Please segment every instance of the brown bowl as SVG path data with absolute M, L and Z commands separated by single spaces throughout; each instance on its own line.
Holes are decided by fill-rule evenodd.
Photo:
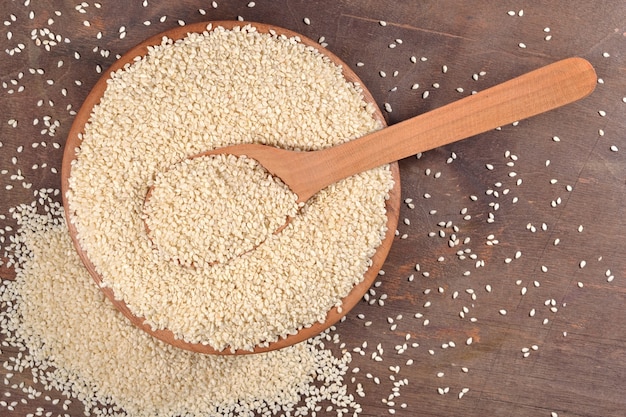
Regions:
M 82 134 L 94 107 L 102 97 L 112 73 L 122 68 L 137 57 L 146 55 L 149 46 L 160 45 L 163 35 L 175 40 L 185 38 L 189 33 L 207 31 L 207 25 L 211 23 L 213 28 L 220 26 L 229 29 L 239 26 L 250 24 L 263 34 L 271 31 L 291 37 L 298 36 L 303 44 L 314 48 L 342 67 L 344 78 L 348 81 L 360 84 L 363 90 L 364 101 L 374 105 L 375 109 L 374 117 L 386 126 L 384 118 L 373 97 L 353 71 L 336 56 L 311 39 L 292 31 L 268 24 L 233 21 L 214 21 L 197 23 L 175 28 L 153 36 L 140 43 L 125 54 L 110 67 L 101 77 L 90 92 L 77 114 L 70 130 L 64 150 L 61 177 L 62 196 L 69 232 L 76 250 L 89 273 L 115 307 L 135 325 L 155 337 L 167 343 L 180 348 L 200 353 L 215 354 L 233 354 L 229 348 L 219 351 L 207 345 L 189 343 L 176 338 L 170 330 L 154 330 L 146 323 L 144 318 L 135 316 L 130 310 L 124 301 L 115 299 L 113 289 L 100 286 L 102 278 L 97 272 L 88 255 L 81 247 L 78 241 L 76 227 L 71 221 L 73 214 L 69 209 L 67 198 L 72 161 L 76 158 L 75 149 L 80 147 Z M 387 231 L 384 239 L 371 259 L 372 264 L 364 275 L 362 282 L 355 286 L 342 300 L 341 311 L 336 308 L 330 309 L 323 323 L 317 323 L 302 329 L 298 333 L 282 338 L 263 347 L 257 347 L 253 350 L 236 350 L 234 354 L 259 353 L 286 347 L 305 340 L 318 334 L 337 322 L 353 308 L 373 284 L 391 247 L 398 221 L 401 195 L 398 163 L 392 163 L 391 168 L 395 184 L 386 203 L 387 217 Z

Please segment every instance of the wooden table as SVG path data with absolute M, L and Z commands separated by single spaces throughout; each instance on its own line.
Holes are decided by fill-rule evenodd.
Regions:
M 595 66 L 599 79 L 595 93 L 576 104 L 401 161 L 402 199 L 413 199 L 402 205 L 398 235 L 372 293 L 348 315 L 337 331 L 350 350 L 367 342 L 366 354 L 353 353 L 352 366 L 362 370 L 346 377 L 351 388 L 360 382 L 368 395 L 359 399 L 365 416 L 388 415 L 391 407 L 396 415 L 417 416 L 623 416 L 626 412 L 626 313 L 626 258 L 624 254 L 626 180 L 626 4 L 618 1 L 418 1 L 390 2 L 359 1 L 273 2 L 218 1 L 215 9 L 206 1 L 146 1 L 123 5 L 106 2 L 81 7 L 69 2 L 4 1 L 0 13 L 0 80 L 0 171 L 0 214 L 6 214 L 9 207 L 31 201 L 33 189 L 59 187 L 62 146 L 76 110 L 104 69 L 120 54 L 147 37 L 183 23 L 238 18 L 280 25 L 322 42 L 356 71 L 382 107 L 389 102 L 388 124 L 396 123 L 569 55 L 585 57 Z M 29 177 L 32 189 L 26 190 L 11 176 L 18 168 L 27 174 L 34 163 L 48 167 Z M 393 407 L 386 403 L 394 386 L 388 375 L 408 379 Z M 36 405 L 30 401 L 27 408 L 18 404 L 13 412 L 0 406 L 2 416 L 16 416 L 35 411 Z M 57 415 L 66 412 L 41 398 L 38 404 Z M 61 36 L 59 44 L 50 46 L 45 28 Z M 21 389 L 3 385 L 2 390 L 20 399 Z M 371 359 L 380 343 L 382 362 Z M 24 147 L 15 165 L 11 159 L 20 145 Z M 13 271 L 3 268 L 0 277 L 10 278 Z M 83 415 L 76 403 L 70 415 Z M 5 349 L 1 362 L 13 352 Z M 407 342 L 405 353 L 396 350 Z M 11 220 L 0 220 L 3 229 Z

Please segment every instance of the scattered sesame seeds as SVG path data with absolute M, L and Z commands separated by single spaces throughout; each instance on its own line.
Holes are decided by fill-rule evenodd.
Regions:
M 474 262 L 479 261 L 480 260 L 471 256 L 477 256 L 470 251 L 469 253 L 462 250 L 463 246 L 460 247 L 461 252 L 455 256 L 453 252 L 460 248 L 455 246 L 455 241 L 459 242 L 457 245 L 469 245 L 470 244 L 469 240 L 467 242 L 464 239 L 466 237 L 463 234 L 468 233 L 468 229 L 464 229 L 464 222 L 460 220 L 464 218 L 465 221 L 474 221 L 478 219 L 485 220 L 486 214 L 482 210 L 482 207 L 487 207 L 487 203 L 493 203 L 488 206 L 493 211 L 496 212 L 496 210 L 500 209 L 500 211 L 509 210 L 512 207 L 506 203 L 519 201 L 522 208 L 525 204 L 525 196 L 520 193 L 519 198 L 515 195 L 516 191 L 511 185 L 513 182 L 512 180 L 510 182 L 507 177 L 507 171 L 502 171 L 501 168 L 503 168 L 506 163 L 494 160 L 490 160 L 495 165 L 494 172 L 487 175 L 500 175 L 499 179 L 502 181 L 500 186 L 491 185 L 491 188 L 493 188 L 494 192 L 484 195 L 481 193 L 484 190 L 472 190 L 476 194 L 481 196 L 480 201 L 477 204 L 467 203 L 467 201 L 478 201 L 479 199 L 475 195 L 467 196 L 464 204 L 468 204 L 469 210 L 462 211 L 460 206 L 452 207 L 449 212 L 439 207 L 439 210 L 436 210 L 431 205 L 424 208 L 422 205 L 425 203 L 418 198 L 416 200 L 419 200 L 418 209 L 413 212 L 406 212 L 411 213 L 411 216 L 418 216 L 421 208 L 425 214 L 427 214 L 434 219 L 432 222 L 434 224 L 442 218 L 437 218 L 451 213 L 450 215 L 453 216 L 458 215 L 459 212 L 461 215 L 453 219 L 460 226 L 460 231 L 453 232 L 451 228 L 445 231 L 443 240 L 444 244 L 449 244 L 456 248 L 451 252 L 449 257 L 447 253 L 445 254 L 445 262 L 447 263 L 441 266 L 445 266 L 447 271 L 452 271 L 451 275 L 459 274 L 459 275 L 470 276 L 470 271 L 466 270 L 472 266 L 474 266 Z M 416 272 L 417 276 L 414 274 L 410 274 L 406 281 L 404 280 L 403 283 L 409 285 L 409 283 L 413 283 L 412 286 L 428 280 L 430 280 L 429 283 L 436 279 L 439 281 L 436 282 L 439 283 L 434 285 L 443 285 L 443 287 L 439 287 L 439 293 L 443 293 L 443 287 L 445 287 L 445 291 L 449 291 L 449 294 L 455 294 L 455 288 L 452 285 L 448 287 L 449 282 L 443 281 L 441 279 L 440 271 L 438 271 L 436 267 L 434 268 L 432 266 L 432 263 L 434 262 L 435 258 L 438 262 L 440 259 L 444 259 L 443 255 L 438 257 L 437 256 L 423 261 L 422 268 L 429 269 L 429 272 L 425 271 L 423 276 L 419 273 Z M 551 274 L 559 274 L 559 268 L 555 264 L 549 263 L 550 259 L 535 259 L 530 250 L 527 256 L 528 259 L 533 259 L 540 265 L 541 271 L 545 273 L 548 271 L 548 267 L 544 265 L 541 265 L 541 262 L 544 262 L 549 265 Z M 19 126 L 14 126 L 20 130 L 30 126 L 31 123 L 29 119 L 24 118 L 22 115 L 9 115 L 8 117 L 6 115 L 3 123 L 4 128 L 8 131 L 7 125 L 10 129 L 11 125 L 7 121 L 8 118 L 11 117 L 17 121 L 19 119 Z M 358 318 L 365 324 L 365 328 L 363 328 L 363 331 L 373 332 L 379 322 L 377 318 L 374 318 L 375 314 L 370 314 L 369 311 L 363 310 L 366 311 L 368 318 L 373 318 L 372 321 L 368 321 L 363 313 L 362 317 Z M 93 15 L 87 13 L 92 13 L 94 7 L 101 7 L 97 4 L 91 4 L 91 10 L 90 12 L 88 6 L 85 5 L 81 9 L 75 13 L 78 15 L 78 13 L 85 13 L 80 15 L 82 18 L 77 22 L 77 25 L 81 25 L 84 17 L 89 17 L 90 21 L 93 20 L 91 30 L 95 29 L 95 21 L 91 16 Z M 450 386 L 453 393 L 456 391 L 459 398 L 462 398 L 462 394 L 469 391 L 469 388 L 464 388 L 459 390 L 463 385 L 445 380 L 445 387 L 443 383 L 440 383 L 443 392 L 448 384 Z M 421 222 L 419 220 L 416 221 L 419 217 L 410 217 L 410 221 L 408 217 L 406 219 L 409 220 L 409 225 L 403 221 L 401 225 L 403 224 L 407 227 L 402 231 L 406 231 L 410 233 L 416 230 L 417 227 L 421 227 Z M 488 293 L 494 290 L 494 293 L 500 295 L 501 294 L 500 289 L 507 284 L 506 282 L 500 283 L 495 281 L 493 290 L 489 284 L 484 287 L 486 292 L 481 293 L 484 297 L 490 297 Z M 611 142 L 601 145 L 606 152 L 609 148 L 612 152 L 617 152 L 617 145 L 619 145 L 618 141 L 612 137 L 615 132 L 607 127 L 607 137 L 611 137 L 611 140 L 615 141 L 615 145 L 611 145 Z M 470 318 L 470 313 L 474 307 L 469 304 L 469 301 L 467 301 L 469 298 L 469 293 L 464 293 L 463 288 L 459 288 L 461 295 L 457 295 L 458 299 L 457 304 L 460 300 L 465 300 L 462 302 L 467 303 L 467 308 L 466 318 Z M 391 414 L 396 413 L 396 409 L 400 414 L 401 408 L 405 408 L 406 404 L 398 404 L 400 402 L 397 400 L 394 400 L 393 398 L 389 399 L 385 403 L 388 404 L 390 410 L 394 411 L 389 411 Z M 573 180 L 572 179 L 559 176 L 556 178 L 549 179 L 549 177 L 545 176 L 541 180 L 544 181 L 546 185 L 548 181 L 553 185 L 562 183 L 566 183 Z M 500 219 L 495 220 L 492 231 L 502 240 L 507 244 L 506 246 L 502 245 L 507 248 L 511 248 L 508 246 L 508 242 L 506 242 L 504 235 L 501 233 L 499 227 L 503 225 L 499 221 Z M 3 168 L 12 168 L 11 171 L 3 170 L 7 172 L 3 172 L 2 175 L 7 178 L 15 175 L 15 167 L 18 166 L 19 162 L 24 162 L 24 158 L 21 158 L 18 154 L 16 157 L 20 157 L 20 161 L 16 161 L 13 166 L 7 164 L 9 166 L 3 167 Z M 457 259 L 460 262 L 464 262 L 471 261 L 470 267 L 463 267 L 457 273 L 454 268 L 454 265 L 450 265 L 451 259 Z M 7 79 L 6 82 L 8 85 L 7 87 L 4 87 L 4 90 L 7 94 L 17 94 L 19 90 L 20 86 L 16 84 L 14 85 L 11 84 L 10 80 Z M 592 272 L 592 263 L 584 271 L 579 272 L 579 274 L 585 274 L 584 278 L 581 276 L 581 281 L 578 282 L 582 283 L 584 281 L 585 284 L 585 291 L 589 285 L 587 280 Z M 436 192 L 437 190 L 433 191 L 433 189 L 427 189 L 423 192 L 430 191 L 428 194 L 430 196 L 429 204 L 436 203 L 439 204 L 440 193 Z M 558 249 L 559 252 L 565 250 L 570 247 L 568 245 L 575 244 L 576 242 L 573 242 L 571 235 L 563 234 L 564 245 Z M 48 107 L 48 98 L 41 99 L 40 102 L 37 101 L 39 97 L 36 97 L 33 99 L 33 104 L 38 103 L 40 110 L 43 110 Z M 515 171 L 518 173 L 518 176 L 524 176 L 528 171 L 528 166 L 525 166 L 523 163 L 516 166 Z M 387 381 L 387 375 L 380 374 L 377 381 L 384 386 L 386 382 L 388 384 L 391 385 L 393 382 L 398 382 L 391 378 Z M 484 237 L 487 233 L 476 236 L 472 235 L 472 245 L 482 244 L 485 240 Z M 61 90 L 61 93 L 65 97 L 72 97 L 72 90 L 71 87 L 74 87 L 72 79 L 65 85 L 69 88 L 65 90 L 65 93 Z M 386 294 L 381 294 L 382 289 L 385 288 L 385 283 L 382 283 L 382 286 L 380 290 L 379 289 L 377 294 L 374 298 L 379 297 L 382 299 L 383 297 L 390 302 L 388 304 L 393 304 L 393 300 L 389 301 L 389 299 L 392 299 L 393 297 L 391 292 L 388 300 Z M 539 225 L 542 219 L 532 218 L 533 225 L 530 230 L 534 233 L 539 232 Z M 554 154 L 549 155 L 553 162 L 552 165 L 555 170 L 559 167 L 559 163 L 564 162 L 559 160 L 558 156 Z M 450 89 L 456 87 L 454 85 L 450 85 L 441 80 L 441 91 L 446 93 L 450 91 Z M 599 274 L 601 279 L 603 282 L 605 278 L 607 282 L 613 282 L 614 276 L 608 269 L 606 275 L 602 277 L 602 273 Z M 411 85 L 410 82 L 408 84 L 401 84 L 398 82 L 399 89 L 395 90 L 393 87 L 387 91 L 398 91 L 398 94 L 400 94 L 404 88 L 405 92 L 407 89 L 406 86 Z M 19 39 L 20 36 L 18 30 L 9 31 L 7 38 Z M 560 240 L 554 236 L 550 238 L 547 237 L 548 235 L 543 235 L 542 239 L 547 239 L 546 242 L 551 243 L 553 238 L 554 245 L 558 245 Z M 43 146 L 37 141 L 32 143 L 32 150 L 36 150 L 39 152 L 41 151 Z M 532 281 L 526 281 L 525 279 L 520 285 L 528 285 L 531 290 L 529 296 L 531 296 L 536 293 L 533 292 L 533 284 L 531 284 Z M 356 390 L 357 395 L 364 396 L 368 386 L 365 384 L 365 388 L 363 388 L 363 385 L 360 385 L 361 388 Z M 397 346 L 395 352 L 402 355 L 407 348 L 405 347 L 403 349 L 403 343 L 401 343 Z M 6 146 L 6 142 L 3 151 L 9 149 L 15 152 L 15 147 L 9 139 L 8 146 Z M 406 202 L 405 209 L 414 209 L 417 202 Z M 431 309 L 441 308 L 435 298 L 432 299 Z M 60 149 L 62 146 L 57 143 L 50 146 L 51 142 L 48 142 L 48 149 Z M 44 123 L 40 115 L 37 123 L 38 128 L 37 128 L 38 131 L 41 128 L 45 127 L 43 126 Z M 86 87 L 92 83 L 89 77 L 85 76 L 82 79 Z M 334 412 L 336 408 L 337 412 L 343 415 L 348 415 L 349 413 L 346 412 L 340 412 L 341 408 L 339 405 L 331 410 L 331 412 Z M 26 143 L 26 149 L 18 153 L 28 153 L 31 152 L 31 145 L 29 143 Z M 111 32 L 104 32 L 113 37 L 116 37 L 118 35 L 115 33 L 116 27 L 111 28 Z M 393 40 L 395 45 L 397 45 L 397 52 L 400 52 L 403 49 L 400 47 L 401 42 L 398 42 L 398 39 Z M 58 60 L 58 64 L 56 59 L 53 66 L 58 66 L 59 69 L 63 66 L 63 60 Z M 431 84 L 431 81 L 427 80 L 418 79 L 425 87 Z M 436 170 L 441 169 L 435 165 L 431 165 L 433 172 L 428 174 L 432 177 L 432 174 L 439 171 Z M 402 323 L 396 320 L 393 325 L 398 325 L 399 328 L 402 329 L 402 336 L 404 336 L 404 329 L 402 328 Z M 523 16 L 523 11 L 512 11 L 512 16 Z M 475 73 L 471 75 L 472 80 L 478 81 L 481 75 Z M 432 287 L 433 290 L 428 297 L 437 297 L 437 291 L 434 290 L 438 287 Z M 480 271 L 474 272 L 472 267 L 472 279 L 476 276 L 480 279 Z M 433 317 L 430 317 L 430 321 L 426 319 L 426 322 L 429 323 L 432 322 L 433 325 L 439 324 Z M 418 60 L 417 56 L 410 56 L 410 61 L 415 64 Z M 101 54 L 104 57 L 106 53 L 104 50 L 94 50 L 94 53 Z M 442 371 L 446 371 L 446 380 L 451 378 L 449 370 L 448 369 L 442 369 Z M 557 185 L 557 188 L 551 188 L 556 192 L 562 192 L 561 185 Z M 498 260 L 491 263 L 491 265 L 500 264 L 499 260 L 503 258 L 501 256 L 494 259 Z M 60 80 L 57 79 L 55 81 L 58 84 L 57 91 L 63 87 Z M 373 63 L 368 61 L 368 67 L 373 70 L 375 76 L 375 65 L 369 65 Z M 418 90 L 420 88 L 419 85 L 416 81 L 413 85 L 416 87 L 412 87 L 413 90 Z M 568 192 L 573 189 L 571 185 L 563 185 Z M 495 236 L 487 242 L 491 242 L 491 245 L 493 245 L 493 242 L 497 242 L 498 240 Z M 391 373 L 395 373 L 396 367 L 390 366 L 388 368 Z M 35 44 L 35 40 L 31 43 L 26 42 L 26 49 Z M 95 36 L 96 39 L 103 39 L 102 33 L 100 32 Z M 599 136 L 604 136 L 604 129 L 597 130 Z M 4 403 L 8 407 L 11 406 L 12 402 L 5 399 Z M 413 365 L 413 359 L 406 360 L 406 365 Z M 326 404 L 324 406 L 319 406 L 320 408 L 317 412 L 319 414 L 323 412 L 324 407 L 326 407 Z M 356 67 L 363 67 L 364 63 L 360 61 L 356 63 Z M 44 162 L 36 161 L 37 163 L 32 166 L 38 166 L 34 169 L 39 169 L 39 165 Z M 51 81 L 54 76 L 54 73 L 51 74 L 46 74 L 47 79 L 49 77 Z M 204 10 L 200 11 L 201 9 L 198 10 L 201 15 L 205 16 L 207 13 Z M 453 158 L 447 156 L 446 163 L 452 162 Z M 362 376 L 366 372 L 366 368 L 362 366 L 363 371 L 358 376 Z M 143 0 L 143 6 L 147 8 L 148 3 L 147 0 Z M 382 360 L 382 356 L 376 356 L 374 361 Z M 43 69 L 34 69 L 34 74 L 38 74 L 40 70 L 43 71 Z M 158 15 L 152 17 L 152 22 L 156 23 L 157 20 L 154 17 L 158 18 Z M 84 52 L 81 49 L 80 52 L 86 58 L 88 52 Z M 102 69 L 95 65 L 96 71 L 98 74 Z M 62 110 L 67 103 L 57 104 L 58 107 L 60 105 Z M 553 197 L 556 205 L 559 200 L 556 197 L 559 197 L 556 195 Z M 380 21 L 380 26 L 386 26 L 388 23 Z M 217 2 L 212 2 L 212 7 L 217 8 Z M 545 40 L 551 40 L 551 35 L 546 35 Z M 546 33 L 550 33 L 550 28 L 545 28 L 544 31 Z M 521 289 L 521 291 L 526 292 L 526 287 L 520 287 L 518 289 Z M 175 16 L 169 16 L 174 17 L 174 21 L 171 22 L 172 25 L 175 25 L 176 17 Z M 559 205 L 561 211 L 565 207 L 565 204 Z M 149 25 L 150 21 L 144 21 L 144 25 L 147 26 Z M 42 16 L 40 12 L 37 16 L 38 19 L 41 20 Z M 550 160 L 546 160 L 546 167 L 550 165 Z M 443 219 L 445 224 L 449 223 L 447 218 Z M 392 275 L 388 278 L 393 278 L 393 269 L 391 273 L 386 275 Z M 402 362 L 397 363 L 404 363 L 406 358 L 400 358 Z M 449 171 L 443 170 L 443 175 L 446 175 Z M 371 377 L 371 384 L 374 384 L 374 377 Z M 420 61 L 425 62 L 426 58 L 424 57 L 421 58 Z M 499 199 L 500 204 L 497 204 L 493 201 Z M 90 71 L 93 72 L 94 65 L 90 67 Z M 392 70 L 388 69 L 387 71 L 391 76 Z M 535 316 L 535 309 L 530 310 L 534 313 L 531 316 Z M 435 350 L 432 355 L 440 358 L 441 356 L 436 356 L 440 354 L 435 355 Z M 626 97 L 621 98 L 623 102 L 626 102 Z M 608 53 L 603 53 L 603 56 L 608 57 Z M 508 198 L 506 199 L 501 198 L 508 194 Z M 533 350 L 531 346 L 528 352 L 531 353 Z M 423 159 L 426 161 L 433 161 L 428 159 L 428 157 Z M 459 236 L 455 236 L 455 239 L 452 239 L 452 235 L 454 234 Z M 563 197 L 563 203 L 566 202 L 566 197 Z M 417 233 L 412 233 L 411 236 L 419 235 Z M 373 329 L 367 329 L 368 326 L 373 326 Z M 420 324 L 424 317 L 420 316 Z M 465 337 L 460 338 L 460 340 L 467 340 Z M 467 372 L 469 370 L 464 368 L 463 372 Z M 19 188 L 19 185 L 16 183 L 15 188 Z M 26 15 L 19 15 L 23 19 Z M 533 46 L 528 39 L 529 46 Z M 512 45 L 514 48 L 516 43 L 514 41 Z M 71 55 L 73 51 L 71 48 L 69 54 Z M 399 396 L 399 391 L 391 391 L 393 393 L 397 392 Z M 610 81 L 607 74 L 607 83 Z M 527 255 L 524 247 L 521 248 Z M 482 263 L 477 262 L 477 265 L 483 265 Z M 506 165 L 512 167 L 507 161 Z M 375 20 L 371 23 L 375 25 L 376 23 Z M 0 234 L 5 234 L 3 229 Z M 507 309 L 511 308 L 510 305 L 507 305 Z M 386 362 L 389 358 L 387 357 L 384 358 Z M 52 17 L 54 14 L 51 12 L 49 13 Z M 166 16 L 161 17 L 165 21 Z M 25 70 L 25 73 L 29 74 L 29 71 Z M 391 101 L 391 103 L 397 103 L 397 101 Z M 381 281 L 377 281 L 377 284 L 381 284 Z M 418 303 L 418 306 L 421 308 L 421 303 Z M 68 69 L 68 65 L 65 65 L 66 68 L 63 69 Z M 82 83 L 76 83 L 76 85 L 81 85 Z M 468 213 L 471 213 L 474 217 L 470 216 Z M 564 330 L 563 336 L 567 334 Z M 355 356 L 360 356 L 360 354 L 354 354 Z M 598 83 L 601 83 L 601 79 L 598 80 Z M 538 281 L 535 281 L 538 288 Z M 421 302 L 425 302 L 425 299 L 422 299 Z M 551 309 L 557 306 L 550 306 Z M 540 314 L 542 312 L 542 309 L 539 309 Z M 8 16 L 5 17 L 8 20 L 10 20 Z M 542 26 L 535 27 L 541 29 Z M 47 72 L 49 72 L 48 68 L 45 68 Z M 68 113 L 71 109 L 68 108 L 67 110 Z M 531 179 L 530 184 L 534 184 Z M 420 194 L 422 192 L 415 194 L 419 196 Z M 503 252 L 493 252 L 502 254 Z M 366 346 L 361 349 L 366 350 Z M 43 415 L 43 411 L 38 414 Z M 611 117 L 615 116 L 612 112 Z M 553 249 L 547 248 L 546 251 Z M 47 135 L 47 132 L 41 133 Z M 406 275 L 401 275 L 402 277 L 406 277 Z M 438 341 L 436 347 L 441 341 Z M 32 414 L 35 415 L 35 409 Z M 132 31 L 133 27 L 129 26 Z M 407 40 L 406 47 L 409 43 Z M 379 286 L 375 285 L 378 290 Z M 407 73 L 403 72 L 403 76 Z M 397 104 L 393 104 L 396 108 Z M 565 133 L 561 133 L 565 137 Z M 552 222 L 548 222 L 552 226 Z M 444 246 L 444 250 L 448 249 Z M 426 93 L 427 98 L 429 93 Z M 607 110 L 612 110 L 608 107 Z M 3 146 L 0 141 L 0 146 Z M 443 164 L 443 161 L 440 161 L 441 164 Z M 528 297 L 525 302 L 528 302 Z M 433 86 L 432 88 L 439 88 Z M 558 228 L 554 227 L 556 231 Z M 417 338 L 420 336 L 413 336 Z M 11 155 L 7 156 L 8 159 Z M 394 387 L 398 388 L 395 384 Z M 28 0 L 24 2 L 24 5 Z M 42 22 L 45 23 L 45 19 Z M 41 35 L 39 37 L 43 39 Z M 80 58 L 82 62 L 83 58 Z M 407 66 L 408 62 L 405 62 Z M 469 80 L 469 74 L 467 76 Z M 32 162 L 29 162 L 29 166 Z M 511 192 L 509 194 L 509 188 Z M 537 233 L 537 237 L 540 233 Z M 407 241 L 407 244 L 411 240 Z M 474 249 L 476 246 L 472 246 Z M 513 260 L 513 256 L 510 259 Z M 464 280 L 468 280 L 465 277 Z M 455 296 L 453 299 L 457 299 Z M 528 309 L 522 311 L 528 311 Z M 369 358 L 369 352 L 367 357 Z M 370 391 L 368 395 L 371 395 Z M 397 73 L 394 71 L 393 74 Z M 68 89 L 69 89 L 69 96 L 68 93 Z M 51 168 L 48 166 L 47 169 Z M 528 308 L 532 307 L 529 305 Z M 543 317 L 540 318 L 539 322 Z M 246 4 L 245 2 L 241 4 Z M 58 22 L 54 24 L 59 24 Z M 8 237 L 8 232 L 6 233 Z M 402 236 L 407 236 L 404 234 Z M 508 253 L 510 254 L 510 249 Z M 85 62 L 87 59 L 84 59 Z M 403 68 L 400 68 L 401 71 Z M 398 234 L 399 237 L 401 234 Z M 469 247 L 465 248 L 470 249 Z M 574 261 L 574 264 L 577 263 Z M 419 268 L 416 269 L 419 271 Z M 466 321 L 469 323 L 469 320 Z M 449 347 L 449 344 L 446 345 Z M 423 354 L 425 351 L 422 351 Z M 406 59 L 406 55 L 404 59 Z M 5 125 L 4 123 L 8 123 Z M 489 258 L 487 260 L 489 262 Z

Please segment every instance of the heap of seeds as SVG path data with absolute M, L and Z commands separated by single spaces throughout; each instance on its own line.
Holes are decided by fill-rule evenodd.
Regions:
M 264 354 L 240 356 L 219 356 L 198 354 L 175 348 L 151 337 L 135 327 L 104 298 L 93 282 L 74 250 L 65 225 L 61 207 L 44 195 L 44 207 L 36 204 L 19 206 L 13 213 L 20 226 L 14 243 L 8 246 L 8 252 L 17 274 L 15 281 L 4 281 L 0 287 L 0 331 L 4 336 L 4 344 L 26 349 L 29 354 L 16 356 L 8 366 L 13 371 L 32 369 L 34 380 L 68 398 L 77 399 L 85 405 L 85 415 L 107 415 L 143 417 L 249 415 L 254 412 L 260 415 L 276 414 L 277 410 L 299 410 L 300 414 L 308 414 L 323 402 L 356 410 L 360 408 L 346 392 L 342 381 L 351 357 L 348 353 L 338 357 L 323 348 L 324 335 L 294 346 Z
M 185 342 L 208 344 L 216 349 L 248 349 L 274 341 L 320 320 L 362 279 L 385 232 L 386 218 L 385 202 L 394 181 L 387 166 L 356 175 L 324 189 L 306 204 L 283 232 L 269 236 L 257 249 L 226 262 L 199 268 L 187 268 L 177 262 L 166 262 L 145 230 L 143 208 L 145 195 L 154 176 L 191 155 L 228 145 L 255 142 L 289 149 L 314 150 L 336 145 L 380 128 L 380 123 L 373 118 L 373 107 L 364 102 L 360 86 L 345 81 L 340 68 L 313 48 L 304 45 L 296 38 L 258 33 L 253 26 L 231 29 L 216 28 L 175 42 L 165 37 L 160 45 L 151 48 L 146 56 L 112 75 L 100 103 L 93 110 L 71 173 L 68 200 L 81 244 L 106 285 L 128 304 L 135 315 L 145 317 L 153 329 L 168 329 Z M 237 222 L 247 211 L 224 213 Z M 173 208 L 166 216 L 179 215 Z M 216 245 L 230 245 L 222 239 Z
M 145 205 L 146 223 L 149 235 L 166 259 L 173 260 L 187 266 L 199 266 L 226 262 L 255 248 L 286 223 L 287 216 L 294 217 L 298 211 L 297 197 L 285 184 L 265 170 L 258 162 L 250 158 L 219 154 L 184 160 L 165 172 L 158 174 Z M 236 217 L 228 214 L 237 213 Z

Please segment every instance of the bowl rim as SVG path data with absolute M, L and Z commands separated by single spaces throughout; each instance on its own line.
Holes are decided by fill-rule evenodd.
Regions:
M 176 339 L 170 330 L 154 330 L 146 323 L 144 318 L 134 315 L 126 303 L 122 299 L 117 299 L 111 288 L 102 286 L 102 278 L 91 261 L 86 251 L 82 249 L 78 239 L 78 231 L 73 220 L 75 216 L 70 209 L 68 195 L 72 164 L 76 157 L 76 150 L 82 142 L 82 135 L 94 108 L 99 102 L 113 73 L 132 63 L 138 58 L 147 55 L 149 47 L 161 44 L 163 38 L 166 37 L 175 41 L 186 37 L 192 33 L 201 33 L 214 30 L 220 27 L 229 30 L 251 26 L 259 32 L 295 37 L 306 46 L 314 48 L 320 53 L 342 68 L 342 73 L 345 80 L 359 85 L 362 91 L 363 100 L 374 107 L 373 117 L 380 122 L 384 129 L 387 125 L 384 116 L 372 95 L 352 69 L 334 54 L 311 39 L 294 31 L 270 24 L 248 21 L 217 20 L 200 22 L 170 29 L 151 36 L 132 48 L 118 59 L 102 74 L 85 99 L 77 113 L 68 134 L 63 153 L 61 172 L 61 183 L 62 199 L 67 226 L 74 247 L 85 267 L 102 292 L 125 317 L 133 324 L 154 337 L 175 347 L 199 353 L 228 355 L 233 354 L 239 355 L 266 352 L 287 347 L 318 335 L 340 320 L 358 303 L 374 282 L 391 248 L 399 218 L 401 193 L 399 167 L 397 162 L 389 164 L 394 183 L 386 202 L 387 219 L 385 236 L 370 260 L 370 264 L 360 283 L 356 284 L 342 300 L 341 308 L 335 307 L 328 311 L 324 322 L 317 322 L 303 328 L 296 333 L 281 337 L 265 346 L 256 346 L 253 350 L 229 349 L 218 350 L 209 345 L 198 343 L 190 343 L 180 339 Z

